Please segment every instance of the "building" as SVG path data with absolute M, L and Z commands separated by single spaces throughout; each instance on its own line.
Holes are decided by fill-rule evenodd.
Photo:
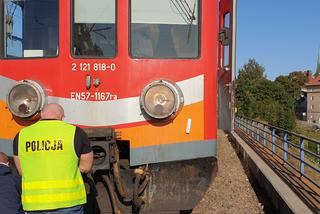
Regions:
M 307 121 L 311 123 L 319 123 L 320 125 L 320 76 L 316 76 L 318 77 L 311 77 L 305 85 L 303 91 L 305 91 L 307 96 Z
M 320 53 L 319 51 L 317 62 L 317 66 L 315 76 L 313 76 L 311 72 L 307 72 L 307 74 L 308 82 L 307 82 L 302 90 L 307 96 L 307 121 L 311 123 L 319 123 L 320 125 Z

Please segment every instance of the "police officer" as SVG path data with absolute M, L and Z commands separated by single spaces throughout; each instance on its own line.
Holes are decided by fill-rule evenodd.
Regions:
M 14 160 L 18 170 L 22 177 L 22 204 L 25 211 L 32 213 L 33 211 L 49 213 L 83 213 L 83 206 L 86 202 L 86 192 L 82 177 L 80 172 L 86 173 L 91 171 L 93 160 L 93 155 L 88 138 L 84 131 L 78 127 L 68 124 L 62 120 L 64 117 L 64 110 L 60 105 L 52 103 L 44 107 L 41 113 L 41 120 L 34 124 L 21 130 L 16 136 L 13 143 L 14 153 Z

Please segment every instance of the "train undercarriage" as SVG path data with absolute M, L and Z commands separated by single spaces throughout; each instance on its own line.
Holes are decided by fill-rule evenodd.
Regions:
M 129 143 L 124 141 L 117 141 L 115 132 L 111 129 L 90 129 L 86 130 L 91 141 L 95 156 L 93 172 L 90 176 L 86 176 L 84 180 L 86 184 L 88 195 L 88 202 L 86 206 L 86 213 L 149 213 L 178 212 L 184 210 L 192 210 L 201 199 L 205 193 L 215 176 L 217 169 L 217 161 L 215 157 L 202 158 L 161 163 L 131 167 L 129 162 L 128 147 Z

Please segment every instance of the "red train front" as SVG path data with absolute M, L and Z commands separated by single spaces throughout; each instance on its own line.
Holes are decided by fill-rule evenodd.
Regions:
M 221 14 L 219 23 L 219 2 L 208 0 L 118 0 L 76 0 L 72 1 L 52 0 L 1 0 L 0 5 L 1 14 L 0 21 L 0 118 L 0 149 L 12 155 L 12 139 L 21 128 L 36 121 L 40 110 L 46 103 L 55 102 L 61 104 L 65 110 L 65 121 L 85 128 L 91 140 L 95 155 L 95 174 L 107 176 L 118 193 L 117 202 L 122 210 L 128 209 L 132 204 L 147 211 L 191 210 L 201 198 L 206 190 L 216 169 L 217 126 L 218 98 L 221 115 L 220 124 L 228 126 L 231 120 L 230 85 L 231 80 L 233 55 L 232 40 L 232 0 L 220 1 Z

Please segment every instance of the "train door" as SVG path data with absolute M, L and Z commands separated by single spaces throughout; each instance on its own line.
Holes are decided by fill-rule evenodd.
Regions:
M 219 129 L 228 130 L 232 130 L 233 114 L 233 100 L 235 73 L 235 37 L 236 29 L 236 0 L 220 0 L 219 5 L 219 33 L 218 56 L 218 125 Z

